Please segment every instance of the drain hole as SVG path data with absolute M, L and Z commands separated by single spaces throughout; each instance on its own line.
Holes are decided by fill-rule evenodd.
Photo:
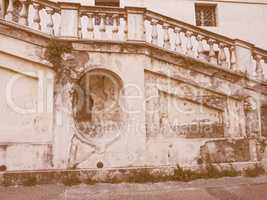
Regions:
M 103 166 L 104 166 L 102 162 L 98 162 L 97 164 L 97 168 L 103 168 Z
M 6 165 L 0 165 L 0 171 L 6 171 L 7 169 Z

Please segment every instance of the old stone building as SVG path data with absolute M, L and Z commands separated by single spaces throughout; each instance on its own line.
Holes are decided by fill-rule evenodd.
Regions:
M 67 169 L 74 168 L 82 169 L 173 166 L 177 165 L 194 167 L 208 160 L 215 163 L 233 163 L 239 165 L 244 165 L 255 162 L 264 162 L 267 158 L 266 146 L 267 128 L 267 4 L 266 0 L 201 0 L 119 0 L 78 0 L 74 1 L 26 0 L 1 0 L 0 12 L 0 166 L 8 171 L 17 170 Z

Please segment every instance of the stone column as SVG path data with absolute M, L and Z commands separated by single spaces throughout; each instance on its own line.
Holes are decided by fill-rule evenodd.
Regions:
M 146 105 L 145 103 L 146 109 L 145 108 L 146 114 L 146 136 L 149 137 L 154 137 L 158 135 L 160 130 L 160 126 L 159 122 L 160 122 L 159 102 L 159 94 L 157 86 L 156 88 L 156 83 L 149 82 L 148 78 L 146 78 L 145 81 L 145 98 Z
M 5 11 L 4 13 L 5 7 L 5 0 L 0 0 L 0 18 L 4 18 L 4 17 Z
M 61 36 L 66 37 L 77 38 L 78 36 L 78 32 L 79 20 L 79 10 L 80 4 L 78 3 L 60 3 L 61 13 L 60 35 Z
M 228 98 L 227 101 L 225 108 L 224 115 L 225 119 L 224 120 L 224 127 L 225 137 L 233 138 L 238 137 L 242 137 L 246 135 L 245 119 L 245 114 L 243 110 L 243 105 L 237 101 L 231 98 Z
M 259 102 L 254 97 L 248 96 L 244 101 L 244 108 L 246 119 L 246 133 L 249 139 L 249 144 L 250 160 L 255 162 L 258 161 L 258 152 L 257 145 L 258 147 L 257 137 L 258 139 L 261 135 L 260 119 L 259 112 Z
M 257 144 L 257 143 L 256 139 L 250 139 L 249 142 L 249 148 L 250 156 L 250 160 L 256 162 L 258 161 Z
M 54 110 L 54 130 L 53 155 L 54 153 L 53 159 L 54 167 L 58 169 L 68 168 L 67 167 L 69 156 L 69 152 L 71 144 L 71 140 L 73 136 L 74 132 L 74 126 L 72 114 L 72 97 L 73 83 L 65 79 L 64 81 L 62 80 L 57 81 L 55 88 L 54 105 L 55 109 Z
M 145 32 L 144 19 L 144 15 L 145 9 L 143 8 L 130 7 L 126 7 L 127 12 L 128 26 L 128 40 L 137 41 L 145 41 Z
M 261 135 L 260 119 L 259 110 L 259 105 L 258 101 L 254 98 L 249 96 L 249 97 L 246 98 L 244 102 L 244 107 L 246 119 L 246 133 L 248 137 L 253 138 L 260 137 Z

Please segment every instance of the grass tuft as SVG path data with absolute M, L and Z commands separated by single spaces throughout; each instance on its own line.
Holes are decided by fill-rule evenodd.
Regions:
M 23 179 L 22 185 L 25 186 L 35 186 L 37 184 L 37 180 L 36 177 L 32 176 L 31 177 L 27 177 L 24 181 Z
M 62 181 L 65 186 L 72 186 L 81 184 L 80 178 L 76 175 L 74 174 L 69 174 L 71 175 L 66 175 L 68 176 L 64 177 L 63 181 Z
M 84 182 L 85 184 L 90 185 L 94 185 L 98 182 L 97 181 L 92 179 L 93 178 L 88 177 L 87 178 Z
M 175 170 L 174 168 L 174 172 L 173 179 L 175 181 L 184 181 L 186 182 L 191 181 L 196 179 L 201 178 L 201 173 L 200 173 L 196 171 L 194 171 L 190 169 L 184 169 L 178 165 L 177 166 Z
M 249 167 L 244 170 L 245 176 L 248 177 L 256 177 L 264 174 L 265 172 L 265 171 L 264 167 L 260 164 L 256 163 L 253 167 Z

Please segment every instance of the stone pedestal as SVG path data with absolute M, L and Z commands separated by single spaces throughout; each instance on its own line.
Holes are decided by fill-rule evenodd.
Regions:
M 235 44 L 236 58 L 237 61 L 236 66 L 237 69 L 235 70 L 239 71 L 243 73 L 248 73 L 248 75 L 254 75 L 252 74 L 251 73 L 252 59 L 252 55 L 251 46 L 245 42 L 240 40 L 235 40 Z
M 76 3 L 61 3 L 60 5 L 61 9 L 61 13 L 60 36 L 67 37 L 78 37 L 78 29 L 80 17 L 79 16 L 79 10 L 80 4 Z
M 250 139 L 249 144 L 250 158 L 250 160 L 256 162 L 258 161 L 257 148 L 257 143 L 255 139 Z
M 130 7 L 126 7 L 127 12 L 128 24 L 128 40 L 137 41 L 145 41 L 145 34 L 144 19 L 144 15 L 145 9 L 141 8 Z

